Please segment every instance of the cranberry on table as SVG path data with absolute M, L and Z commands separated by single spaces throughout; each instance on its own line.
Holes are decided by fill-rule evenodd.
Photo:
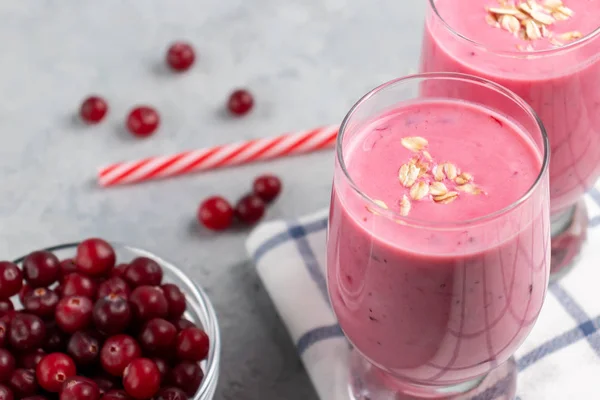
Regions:
M 27 256 L 22 263 L 24 277 L 28 284 L 31 288 L 48 287 L 57 280 L 60 274 L 60 263 L 57 257 L 49 251 L 35 251 Z
M 72 357 L 72 358 L 78 366 L 86 366 L 95 363 L 99 358 L 101 344 L 97 335 L 91 331 L 78 331 L 72 335 L 67 344 L 67 354 Z
M 254 104 L 254 99 L 250 92 L 244 89 L 238 89 L 231 93 L 227 103 L 227 107 L 232 114 L 239 116 L 247 114 L 252 108 Z
M 95 298 L 97 291 L 97 284 L 89 277 L 79 273 L 71 273 L 63 279 L 63 281 L 60 287 L 60 293 L 61 297 L 80 296 L 91 298 Z
M 53 353 L 43 357 L 36 367 L 36 376 L 38 384 L 44 389 L 50 392 L 59 392 L 61 388 L 67 379 L 68 378 L 76 375 L 76 367 L 74 361 L 68 356 L 62 353 Z
M 240 199 L 235 208 L 235 213 L 238 219 L 247 224 L 253 224 L 259 221 L 263 217 L 265 210 L 265 204 L 263 200 L 259 197 L 255 195 L 251 194 Z
M 192 322 L 184 318 L 180 318 L 172 321 L 172 322 L 179 332 L 187 328 L 193 327 L 197 326 Z
M 76 331 L 85 329 L 89 327 L 92 321 L 93 303 L 89 298 L 81 296 L 72 296 L 61 299 L 56 308 L 55 315 L 55 319 L 58 326 L 66 333 L 75 333 Z
M 14 264 L 14 263 L 2 261 L 0 264 L 0 299 L 8 299 L 12 296 L 16 294 L 21 290 L 23 283 L 23 276 L 22 272 L 17 265 Z
M 108 242 L 98 238 L 92 238 L 83 241 L 78 246 L 75 261 L 80 272 L 87 275 L 94 276 L 104 276 L 109 274 L 111 269 L 115 266 L 116 260 L 116 255 L 114 250 Z
M 195 60 L 195 54 L 194 50 L 190 44 L 183 42 L 176 42 L 171 45 L 168 50 L 166 59 L 168 64 L 173 70 L 181 72 L 187 70 L 191 67 Z
M 16 369 L 13 373 L 8 383 L 8 387 L 12 388 L 14 394 L 16 398 L 21 398 L 35 395 L 38 390 L 38 386 L 35 375 L 35 371 L 28 369 Z
M 111 390 L 105 394 L 101 397 L 101 400 L 131 400 L 132 398 L 123 390 Z
M 127 300 L 131 291 L 131 290 L 125 280 L 121 278 L 117 277 L 112 277 L 101 283 L 98 287 L 97 298 L 100 299 L 112 294 L 115 295 L 119 295 Z
M 168 304 L 163 291 L 159 288 L 151 286 L 138 286 L 131 294 L 129 299 L 134 316 L 141 321 L 146 321 L 155 318 L 165 318 L 168 314 Z
M 122 263 L 117 265 L 112 269 L 110 273 L 110 277 L 116 277 L 123 278 L 124 280 L 124 275 L 127 268 L 129 264 Z
M 131 261 L 129 265 L 126 269 L 123 277 L 127 283 L 133 287 L 136 287 L 145 285 L 156 286 L 161 284 L 163 277 L 163 272 L 161 266 L 155 261 L 146 257 L 138 257 Z
M 213 196 L 203 201 L 200 205 L 197 214 L 197 218 L 200 224 L 201 224 L 207 228 L 216 231 L 226 230 L 233 223 L 234 211 L 229 202 L 222 197 L 218 196 Z
M 10 344 L 15 350 L 22 351 L 26 351 L 36 349 L 44 342 L 46 331 L 44 322 L 38 317 L 32 314 L 18 313 L 13 318 L 9 326 L 8 337 Z
M 7 382 L 10 378 L 15 369 L 16 365 L 16 361 L 12 353 L 5 349 L 0 349 L 0 383 Z
M 253 183 L 253 192 L 264 201 L 268 203 L 274 200 L 280 193 L 282 188 L 282 184 L 280 179 L 273 175 L 263 175 L 256 178 Z
M 61 281 L 67 276 L 72 273 L 78 272 L 77 271 L 77 266 L 74 259 L 65 259 L 61 261 L 60 262 L 60 279 Z
M 161 318 L 154 318 L 147 322 L 142 329 L 138 337 L 140 345 L 148 354 L 157 355 L 170 355 L 175 348 L 175 344 L 178 334 L 177 330 L 173 324 Z
M 156 110 L 147 106 L 138 106 L 131 111 L 128 116 L 126 122 L 128 130 L 134 135 L 140 137 L 146 137 L 151 135 L 158 127 L 160 123 L 160 118 Z
M 116 376 L 121 376 L 126 366 L 133 360 L 141 356 L 141 350 L 135 339 L 130 336 L 123 334 L 110 337 L 106 340 L 101 350 L 100 359 L 103 369 L 110 374 Z
M 0 316 L 4 316 L 6 314 L 10 311 L 14 311 L 14 306 L 11 300 L 9 299 L 2 299 L 4 300 L 0 300 Z
M 188 396 L 181 389 L 174 387 L 170 387 L 161 389 L 154 399 L 157 400 L 188 400 Z
M 21 302 L 21 304 L 24 300 L 25 296 L 33 290 L 30 286 L 25 283 L 22 287 L 19 292 L 18 297 Z
M 19 368 L 31 369 L 35 369 L 41 360 L 47 354 L 43 350 L 39 349 L 26 353 L 18 355 L 18 363 Z
M 126 392 L 132 397 L 140 400 L 149 399 L 157 393 L 160 387 L 160 373 L 156 365 L 152 360 L 145 358 L 139 358 L 132 361 L 125 369 L 123 377 L 123 385 Z
M 93 320 L 96 327 L 99 331 L 107 335 L 117 334 L 124 331 L 129 325 L 131 320 L 132 314 L 128 301 L 120 295 L 112 294 L 98 300 L 94 306 L 93 315 Z
M 198 361 L 204 360 L 208 356 L 209 348 L 209 337 L 202 329 L 195 327 L 187 328 L 178 333 L 176 346 L 177 356 L 179 360 Z
M 52 289 L 42 288 L 37 288 L 25 296 L 23 303 L 24 308 L 30 313 L 36 315 L 43 319 L 51 318 L 54 315 L 55 309 L 59 301 L 59 296 Z
M 108 106 L 105 100 L 98 96 L 90 96 L 84 100 L 80 108 L 80 118 L 87 123 L 91 124 L 95 124 L 101 121 L 106 115 L 108 110 Z
M 100 391 L 96 383 L 92 380 L 88 378 L 79 376 L 72 376 L 64 384 L 60 392 L 60 400 L 98 400 L 100 397 Z
M 170 382 L 175 386 L 181 389 L 189 396 L 193 396 L 197 391 L 204 377 L 203 371 L 197 363 L 188 361 L 183 361 L 173 367 L 170 374 Z
M 181 317 L 184 313 L 186 309 L 186 304 L 185 295 L 181 291 L 178 286 L 168 283 L 170 284 L 164 284 L 160 287 L 162 289 L 168 304 L 168 315 L 169 319 L 176 319 Z

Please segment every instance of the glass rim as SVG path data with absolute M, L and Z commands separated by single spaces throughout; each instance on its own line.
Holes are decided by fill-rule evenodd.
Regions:
M 369 207 L 376 209 L 378 214 L 394 219 L 399 220 L 408 225 L 447 228 L 458 227 L 492 220 L 516 208 L 530 198 L 540 184 L 548 169 L 550 153 L 549 140 L 544 126 L 541 120 L 532 108 L 522 99 L 511 91 L 491 81 L 467 74 L 447 72 L 433 72 L 431 73 L 422 73 L 409 75 L 386 82 L 376 87 L 363 96 L 353 105 L 344 118 L 341 124 L 336 142 L 336 156 L 345 178 L 353 190 L 368 203 Z M 386 89 L 408 81 L 426 79 L 438 79 L 462 81 L 487 87 L 500 93 L 519 105 L 535 122 L 540 131 L 542 137 L 543 151 L 542 164 L 536 178 L 528 190 L 512 203 L 500 209 L 478 217 L 459 221 L 448 221 L 444 222 L 424 220 L 401 215 L 398 212 L 383 208 L 375 202 L 375 200 L 362 191 L 352 178 L 346 166 L 343 151 L 343 141 L 350 122 L 361 105 L 374 96 Z
M 557 48 L 534 50 L 498 50 L 478 42 L 458 32 L 443 18 L 435 4 L 435 0 L 429 0 L 429 4 L 435 15 L 451 33 L 459 38 L 459 39 L 464 40 L 486 51 L 500 55 L 517 57 L 538 56 L 548 55 L 563 52 L 583 45 L 600 35 L 600 25 L 594 30 L 581 38 Z

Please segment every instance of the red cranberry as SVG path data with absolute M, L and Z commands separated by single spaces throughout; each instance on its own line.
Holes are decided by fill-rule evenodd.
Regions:
M 47 287 L 56 281 L 60 273 L 60 263 L 55 255 L 47 251 L 35 251 L 27 256 L 22 263 L 25 280 L 27 280 L 29 286 L 33 288 L 42 287 Z
M 74 259 L 65 259 L 60 262 L 60 277 L 61 281 L 67 276 L 72 273 L 78 272 L 77 271 L 77 266 Z
M 127 118 L 127 129 L 134 135 L 140 137 L 146 137 L 151 135 L 158 127 L 160 123 L 160 118 L 156 110 L 147 106 L 138 106 L 130 112 Z
M 13 373 L 9 381 L 9 386 L 11 387 L 16 398 L 21 398 L 35 395 L 38 390 L 38 385 L 36 381 L 35 373 L 33 370 L 25 369 L 16 369 Z
M 207 334 L 199 328 L 194 327 L 192 328 L 187 328 L 178 333 L 176 346 L 177 356 L 180 360 L 199 361 L 203 360 L 207 357 L 209 349 L 209 339 Z
M 124 279 L 125 279 L 124 276 L 126 270 L 129 264 L 127 264 L 121 263 L 123 264 L 119 264 L 114 267 L 110 274 L 110 277 L 118 277 Z
M 109 274 L 111 269 L 115 266 L 116 258 L 115 251 L 109 243 L 99 238 L 93 238 L 82 241 L 78 246 L 75 261 L 79 271 L 87 275 L 94 276 L 104 276 Z
M 44 343 L 42 347 L 45 351 L 49 353 L 58 352 L 62 352 L 66 347 L 67 340 L 66 336 L 59 328 L 55 321 L 47 321 L 46 324 L 46 337 Z
M 259 221 L 263 217 L 265 210 L 265 204 L 261 198 L 253 194 L 242 197 L 236 205 L 235 213 L 238 218 L 245 223 L 249 224 L 253 224 Z
M 186 301 L 185 296 L 177 286 L 173 284 L 165 284 L 161 286 L 162 289 L 168 304 L 168 315 L 170 319 L 176 319 L 182 316 L 186 309 Z
M 15 315 L 13 319 L 10 323 L 8 338 L 12 347 L 17 350 L 22 351 L 32 350 L 41 346 L 45 338 L 45 326 L 42 320 L 36 315 L 20 313 Z
M 125 369 L 123 377 L 123 385 L 127 393 L 132 397 L 140 400 L 149 399 L 157 393 L 160 387 L 160 373 L 156 365 L 152 360 L 145 358 L 137 358 L 130 363 Z
M 146 257 L 138 257 L 131 262 L 125 271 L 124 279 L 133 287 L 144 286 L 142 285 L 156 286 L 161 284 L 163 277 L 163 271 L 159 264 L 155 261 Z
M 135 317 L 139 320 L 146 321 L 155 318 L 165 318 L 168 313 L 168 304 L 164 294 L 160 288 L 149 286 L 139 286 L 132 292 L 129 300 Z
M 92 279 L 87 276 L 83 275 L 79 273 L 71 273 L 63 279 L 61 286 L 60 293 L 61 297 L 80 296 L 91 298 L 95 298 L 97 291 L 97 285 Z
M 180 319 L 172 321 L 173 325 L 174 324 L 178 331 L 181 331 L 187 328 L 193 327 L 197 326 L 192 322 L 184 318 L 180 318 Z
M 163 319 L 155 318 L 148 321 L 144 326 L 138 337 L 140 344 L 145 351 L 153 355 L 167 355 L 175 349 L 175 341 L 177 337 L 177 330 L 174 325 Z
M 183 42 L 176 42 L 169 47 L 166 58 L 169 65 L 173 70 L 181 72 L 186 70 L 191 67 L 195 60 L 195 55 L 194 50 L 191 45 Z
M 152 360 L 156 365 L 159 370 L 161 379 L 161 382 L 165 382 L 168 377 L 170 372 L 170 368 L 168 363 L 165 359 L 159 358 L 153 358 Z
M 123 390 L 110 390 L 110 391 L 103 395 L 101 399 L 102 400 L 131 400 L 131 397 Z
M 38 384 L 47 391 L 52 392 L 59 392 L 63 384 L 70 377 L 75 376 L 76 372 L 76 367 L 74 361 L 66 355 L 62 353 L 53 353 L 43 357 L 36 367 L 36 375 Z
M 280 179 L 273 175 L 264 175 L 255 179 L 253 183 L 253 192 L 264 201 L 268 203 L 274 200 L 281 192 L 282 186 Z
M 106 115 L 108 110 L 108 106 L 105 100 L 100 97 L 96 96 L 89 96 L 82 104 L 80 110 L 80 116 L 84 122 L 91 124 L 95 124 L 101 121 Z
M 4 316 L 6 314 L 10 311 L 14 311 L 14 306 L 11 300 L 9 299 L 3 299 L 5 300 L 0 300 L 0 316 Z
M 12 296 L 16 294 L 21 290 L 23 283 L 23 275 L 21 271 L 18 266 L 10 262 L 0 262 L 0 299 L 8 299 Z
M 79 330 L 83 330 L 89 327 L 92 321 L 93 302 L 89 298 L 81 296 L 74 296 L 61 299 L 56 308 L 55 315 L 55 319 L 58 326 L 66 333 L 74 333 Z
M 232 92 L 228 100 L 227 106 L 230 112 L 235 115 L 240 116 L 248 113 L 252 109 L 254 102 L 253 96 L 247 90 L 239 89 Z
M 101 344 L 97 335 L 90 331 L 87 332 L 83 331 L 79 331 L 74 333 L 69 340 L 67 347 L 67 352 L 73 359 L 78 366 L 85 366 L 93 364 L 98 360 L 100 351 Z
M 224 230 L 231 226 L 233 221 L 234 211 L 231 205 L 223 198 L 219 196 L 215 196 L 204 200 L 200 205 L 197 214 L 197 218 L 200 224 L 211 230 L 218 231 Z
M 128 298 L 131 291 L 128 285 L 123 278 L 116 277 L 111 277 L 105 281 L 100 284 L 98 288 L 97 297 L 99 299 L 103 298 L 112 294 L 121 296 L 126 299 Z
M 173 385 L 181 389 L 189 396 L 193 396 L 197 391 L 204 377 L 203 371 L 197 363 L 188 361 L 183 361 L 172 368 L 170 375 L 170 380 Z
M 64 384 L 60 393 L 60 400 L 98 400 L 100 397 L 100 391 L 96 383 L 91 379 L 79 376 L 72 376 Z
M 99 331 L 107 335 L 112 335 L 124 331 L 129 325 L 131 318 L 131 311 L 130 306 L 126 299 L 125 299 L 119 295 L 111 294 L 97 301 L 94 307 L 93 316 L 94 324 Z
M 105 371 L 114 376 L 121 376 L 126 366 L 133 360 L 141 356 L 141 350 L 138 344 L 131 336 L 121 334 L 110 337 L 106 340 L 101 350 L 100 357 L 101 364 Z
M 8 386 L 1 384 L 0 385 L 0 400 L 14 400 L 14 395 L 12 391 Z
M 59 296 L 53 290 L 44 288 L 37 288 L 25 297 L 23 304 L 24 308 L 29 312 L 43 319 L 47 319 L 53 316 L 57 305 L 59 301 Z
M 188 400 L 188 396 L 181 389 L 173 387 L 161 389 L 154 399 L 157 400 Z
M 14 357 L 11 352 L 5 349 L 0 349 L 0 383 L 4 383 L 8 381 L 12 375 L 15 369 L 16 365 L 16 361 Z
M 35 370 L 37 366 L 41 360 L 46 354 L 42 349 L 38 349 L 31 352 L 25 353 L 19 356 L 18 363 L 19 368 L 31 369 Z

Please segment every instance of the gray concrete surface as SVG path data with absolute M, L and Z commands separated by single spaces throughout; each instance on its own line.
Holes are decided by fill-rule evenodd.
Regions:
M 0 258 L 13 258 L 31 249 L 97 235 L 147 248 L 179 265 L 208 290 L 219 315 L 224 345 L 220 385 L 216 399 L 271 399 L 310 400 L 316 397 L 286 332 L 244 251 L 245 230 L 215 235 L 199 230 L 193 218 L 200 199 L 217 192 L 234 199 L 248 190 L 253 176 L 266 171 L 280 175 L 286 187 L 281 197 L 269 211 L 268 219 L 295 217 L 328 205 L 333 159 L 330 152 L 129 187 L 102 190 L 93 183 L 96 169 L 105 163 L 250 138 L 261 137 L 338 122 L 361 95 L 381 82 L 416 70 L 425 0 L 368 1 L 362 0 L 273 0 L 83 1 L 22 0 L 0 2 Z M 123 129 L 124 118 L 131 106 L 140 103 L 155 105 L 162 115 L 162 128 L 153 138 L 134 140 Z M 195 45 L 200 59 L 190 73 L 175 75 L 165 70 L 163 60 L 166 46 L 175 39 L 187 39 Z M 82 99 L 93 92 L 107 97 L 111 108 L 107 121 L 96 127 L 85 127 L 73 118 Z M 248 87 L 255 95 L 258 105 L 248 118 L 230 119 L 222 111 L 227 94 L 236 86 Z

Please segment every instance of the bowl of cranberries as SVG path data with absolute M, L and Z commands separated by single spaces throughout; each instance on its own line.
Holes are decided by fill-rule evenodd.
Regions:
M 0 400 L 197 400 L 212 399 L 216 389 L 219 366 L 220 338 L 215 312 L 205 292 L 174 265 L 144 250 L 93 238 L 79 243 L 65 244 L 33 252 L 12 262 L 0 260 Z

